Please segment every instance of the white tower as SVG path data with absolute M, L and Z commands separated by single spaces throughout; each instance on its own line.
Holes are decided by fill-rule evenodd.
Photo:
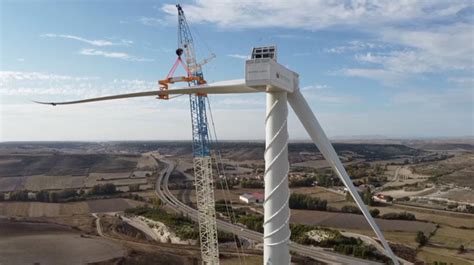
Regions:
M 290 264 L 289 245 L 290 234 L 289 223 L 290 212 L 288 203 L 290 194 L 288 182 L 289 165 L 288 158 L 288 142 L 287 119 L 288 115 L 287 92 L 292 92 L 298 84 L 298 75 L 277 63 L 276 46 L 253 48 L 251 59 L 246 61 L 246 85 L 266 92 L 266 102 L 267 106 L 265 124 L 266 135 L 265 142 L 265 171 L 264 175 L 265 187 L 264 218 L 264 265 Z

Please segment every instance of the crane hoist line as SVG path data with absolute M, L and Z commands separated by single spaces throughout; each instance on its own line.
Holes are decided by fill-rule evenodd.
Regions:
M 217 231 L 212 168 L 212 163 L 207 116 L 206 113 L 206 100 L 207 94 L 203 93 L 190 94 L 190 104 L 192 127 L 193 160 L 198 213 L 198 217 L 202 263 L 212 265 L 219 264 L 219 257 Z M 202 65 L 206 63 L 216 55 L 197 64 L 193 39 L 183 10 L 179 4 L 176 6 L 178 10 L 178 48 L 176 51 L 177 58 L 165 79 L 158 81 L 160 90 L 168 90 L 170 84 L 181 82 L 186 82 L 190 86 L 196 86 L 206 84 L 202 71 Z M 180 64 L 186 72 L 186 76 L 173 76 L 176 70 Z M 159 95 L 160 99 L 169 99 L 169 95 Z M 184 55 L 185 60 L 181 59 Z

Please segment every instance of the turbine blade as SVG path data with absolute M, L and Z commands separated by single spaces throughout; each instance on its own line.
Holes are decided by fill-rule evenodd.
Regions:
M 190 87 L 172 89 L 159 91 L 160 90 L 153 91 L 149 91 L 132 93 L 115 95 L 100 97 L 72 101 L 60 102 L 50 102 L 32 101 L 39 104 L 45 104 L 54 106 L 61 105 L 76 104 L 110 100 L 129 98 L 143 97 L 152 96 L 167 95 L 178 94 L 194 94 L 198 93 L 207 94 L 219 94 L 242 93 L 254 93 L 259 91 L 245 85 L 245 82 L 240 80 L 236 81 L 232 80 L 233 81 L 226 81 L 213 84 L 209 85 L 205 85 Z
M 349 177 L 332 145 L 327 137 L 308 104 L 299 90 L 297 90 L 292 93 L 288 93 L 288 101 L 308 133 L 319 150 L 345 185 L 368 222 L 371 227 L 376 234 L 386 251 L 388 256 L 392 259 L 393 263 L 398 265 L 399 263 L 397 259 L 373 218 L 370 214 L 369 211 Z

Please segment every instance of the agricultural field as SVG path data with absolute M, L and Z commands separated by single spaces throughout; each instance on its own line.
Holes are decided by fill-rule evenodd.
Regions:
M 290 221 L 296 223 L 321 226 L 332 228 L 360 230 L 371 230 L 370 226 L 362 215 L 345 213 L 339 213 L 319 211 L 299 210 L 292 209 L 291 213 L 291 217 Z M 376 218 L 376 222 L 383 231 L 390 231 L 413 232 L 422 231 L 427 234 L 431 233 L 436 228 L 436 224 L 418 221 L 390 220 L 380 219 Z
M 0 192 L 19 190 L 39 191 L 44 189 L 56 192 L 71 188 L 87 192 L 96 184 L 113 183 L 119 191 L 128 192 L 131 185 L 138 185 L 141 190 L 135 193 L 149 200 L 157 199 L 153 184 L 164 167 L 164 163 L 157 161 L 152 155 L 159 155 L 177 163 L 177 167 L 170 176 L 169 185 L 172 194 L 185 203 L 195 206 L 196 196 L 193 181 L 192 152 L 190 142 L 133 142 L 125 143 L 116 142 L 96 144 L 29 144 L 25 146 L 11 146 L 0 150 Z M 376 188 L 371 192 L 385 194 L 397 199 L 418 196 L 428 196 L 456 201 L 473 202 L 472 190 L 461 184 L 472 181 L 471 167 L 473 156 L 467 145 L 456 146 L 456 150 L 446 150 L 448 144 L 436 149 L 434 144 L 429 144 L 430 150 L 420 148 L 421 143 L 405 143 L 401 141 L 376 144 L 360 142 L 336 143 L 335 148 L 356 185 L 369 184 Z M 415 204 L 411 201 L 397 201 L 389 204 L 370 206 L 379 210 L 379 215 L 406 212 L 415 215 L 416 221 L 375 219 L 390 242 L 408 246 L 419 261 L 427 262 L 442 261 L 458 264 L 467 264 L 473 261 L 474 214 L 435 209 L 432 205 Z M 307 195 L 315 199 L 325 200 L 331 211 L 292 209 L 291 223 L 314 225 L 365 235 L 374 236 L 362 215 L 343 212 L 332 212 L 346 206 L 354 206 L 353 202 L 347 199 L 343 189 L 314 145 L 307 143 L 291 143 L 289 147 L 291 166 L 290 172 L 292 184 L 309 177 L 313 179 L 291 187 L 292 193 Z M 226 142 L 221 145 L 226 174 L 233 187 L 228 191 L 220 189 L 215 189 L 215 201 L 230 199 L 235 207 L 255 215 L 263 213 L 262 204 L 246 205 L 238 199 L 244 193 L 264 192 L 261 179 L 264 171 L 263 143 Z M 143 203 L 126 199 L 102 199 L 63 203 L 23 202 L 0 202 L 0 216 L 14 216 L 18 218 L 34 218 L 62 224 L 71 224 L 76 218 L 83 231 L 94 232 L 94 227 L 89 220 L 80 219 L 96 212 L 115 212 L 134 207 Z M 419 231 L 430 237 L 428 244 L 420 248 L 415 240 Z M 156 259 L 140 249 L 140 255 L 126 257 L 130 262 L 143 257 Z M 256 181 L 260 186 L 244 186 L 242 180 Z M 223 264 L 236 264 L 236 258 L 222 259 Z M 459 244 L 463 244 L 467 250 L 463 255 L 458 253 Z M 261 256 L 250 257 L 253 263 L 261 263 Z
M 129 185 L 134 184 L 140 185 L 144 189 L 150 188 L 148 179 L 159 167 L 157 162 L 148 154 L 107 154 L 101 153 L 91 154 L 85 151 L 81 152 L 78 150 L 74 153 L 65 152 L 64 150 L 44 151 L 41 148 L 32 154 L 27 152 L 14 149 L 15 151 L 7 149 L 0 153 L 0 192 L 5 192 L 19 190 L 37 191 L 42 190 L 86 189 L 98 184 L 111 183 L 119 187 L 123 187 L 127 190 Z
M 455 213 L 451 213 L 446 211 L 440 211 L 429 209 L 418 208 L 400 205 L 391 205 L 393 206 L 379 207 L 371 207 L 372 209 L 376 208 L 380 211 L 380 215 L 388 213 L 397 213 L 406 212 L 415 215 L 416 219 L 428 222 L 432 222 L 438 224 L 446 225 L 459 228 L 464 227 L 474 229 L 474 215 L 470 214 Z
M 0 264 L 81 264 L 85 261 L 90 262 L 99 262 L 125 256 L 127 253 L 124 247 L 114 242 L 99 238 L 83 237 L 80 232 L 69 227 L 60 225 L 43 223 L 15 222 L 0 218 Z
M 126 199 L 106 199 L 102 200 L 96 200 L 76 202 L 66 203 L 54 203 L 32 202 L 0 202 L 0 216 L 17 217 L 42 217 L 65 216 L 70 216 L 82 214 L 86 214 L 100 212 L 113 212 L 124 211 L 125 209 L 135 207 L 143 204 L 144 203 Z
M 434 163 L 424 163 L 417 165 L 414 167 L 417 173 L 430 175 L 438 179 L 441 183 L 452 184 L 465 187 L 469 187 L 474 189 L 474 183 L 473 179 L 474 173 L 474 153 L 470 152 L 462 152 L 448 159 L 442 161 L 438 161 Z

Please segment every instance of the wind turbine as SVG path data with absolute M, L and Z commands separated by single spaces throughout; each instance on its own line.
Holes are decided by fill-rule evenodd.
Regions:
M 349 177 L 333 147 L 301 92 L 299 88 L 299 75 L 283 66 L 277 62 L 277 51 L 275 46 L 253 48 L 251 59 L 245 62 L 245 80 L 235 80 L 166 90 L 150 91 L 63 102 L 36 102 L 42 104 L 48 104 L 53 106 L 75 104 L 127 98 L 154 96 L 165 99 L 169 95 L 181 95 L 185 94 L 194 95 L 221 94 L 266 93 L 265 146 L 264 158 L 265 162 L 264 182 L 265 188 L 264 217 L 264 265 L 281 264 L 290 264 L 289 246 L 290 242 L 290 231 L 289 226 L 290 212 L 288 203 L 290 194 L 288 182 L 289 165 L 288 156 L 288 102 L 314 143 L 335 172 L 341 179 L 385 249 L 386 253 L 396 265 L 400 263 L 394 254 Z

